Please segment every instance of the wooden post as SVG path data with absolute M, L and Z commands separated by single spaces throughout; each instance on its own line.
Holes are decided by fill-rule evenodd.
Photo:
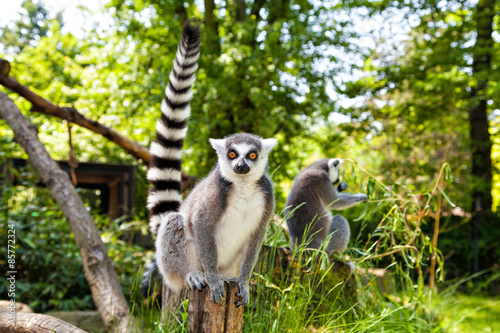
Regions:
M 201 291 L 189 291 L 189 306 L 188 310 L 189 318 L 188 333 L 238 333 L 242 332 L 243 324 L 243 307 L 237 308 L 234 303 L 238 300 L 235 294 L 239 292 L 238 284 L 233 282 L 227 283 L 226 281 L 225 286 L 226 296 L 221 305 L 216 304 L 210 300 L 210 291 L 208 287 Z

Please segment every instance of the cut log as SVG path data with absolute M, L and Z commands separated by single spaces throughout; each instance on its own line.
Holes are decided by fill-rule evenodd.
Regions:
M 57 318 L 46 315 L 33 313 L 15 313 L 15 324 L 12 325 L 12 314 L 6 311 L 0 310 L 0 332 L 26 333 L 86 333 L 85 331 Z

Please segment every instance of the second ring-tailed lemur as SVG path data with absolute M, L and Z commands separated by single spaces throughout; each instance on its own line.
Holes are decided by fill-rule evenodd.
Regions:
M 347 220 L 340 215 L 331 216 L 329 211 L 345 209 L 367 200 L 367 195 L 361 193 L 357 194 L 341 193 L 347 188 L 347 184 L 339 181 L 339 170 L 344 161 L 338 157 L 333 159 L 320 159 L 302 170 L 296 177 L 290 193 L 287 199 L 285 213 L 293 211 L 293 214 L 287 221 L 292 247 L 300 245 L 303 241 L 310 242 L 306 247 L 318 249 L 328 235 L 332 235 L 326 251 L 330 254 L 336 251 L 345 251 L 350 237 L 350 228 Z
M 274 197 L 272 184 L 266 172 L 268 155 L 277 143 L 277 139 L 265 139 L 246 133 L 234 134 L 223 139 L 209 139 L 218 156 L 218 161 L 208 176 L 199 183 L 182 204 L 180 188 L 182 148 L 187 129 L 186 123 L 190 113 L 191 88 L 199 56 L 200 28 L 189 21 L 184 26 L 182 36 L 162 106 L 162 115 L 156 126 L 157 138 L 151 145 L 152 159 L 147 177 L 153 186 L 148 195 L 148 207 L 150 211 L 150 224 L 152 232 L 157 234 L 156 243 L 157 264 L 167 286 L 178 295 L 184 285 L 200 290 L 209 285 L 212 301 L 219 304 L 225 295 L 224 279 L 238 282 L 240 301 L 236 302 L 237 307 L 249 304 L 249 279 L 262 244 L 268 223 L 274 209 Z

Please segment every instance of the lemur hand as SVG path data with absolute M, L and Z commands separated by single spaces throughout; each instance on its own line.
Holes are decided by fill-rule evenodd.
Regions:
M 358 195 L 357 193 L 358 201 L 364 202 L 367 202 L 368 200 L 368 199 L 367 195 L 363 193 L 359 193 Z
M 223 275 L 210 273 L 206 273 L 206 281 L 210 289 L 211 299 L 214 303 L 216 303 L 220 305 L 223 301 L 223 298 L 226 296 L 224 286 L 224 279 Z
M 343 191 L 347 190 L 348 186 L 348 184 L 344 182 L 339 182 L 341 183 L 337 186 L 337 190 L 340 192 L 344 192 Z
M 242 300 L 240 301 L 235 302 L 235 305 L 238 307 L 244 306 L 249 304 L 250 297 L 249 294 L 249 285 L 247 280 L 241 277 L 236 277 L 228 279 L 230 282 L 234 282 L 238 283 L 239 289 L 239 293 L 236 293 L 235 295 L 242 298 Z

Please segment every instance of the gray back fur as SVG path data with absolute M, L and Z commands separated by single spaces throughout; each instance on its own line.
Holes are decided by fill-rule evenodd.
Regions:
M 355 194 L 343 193 L 332 183 L 337 183 L 340 179 L 331 179 L 333 174 L 338 176 L 338 170 L 343 163 L 342 159 L 321 159 L 303 169 L 296 177 L 290 193 L 287 199 L 285 213 L 293 211 L 293 215 L 287 220 L 287 224 L 291 240 L 292 247 L 302 244 L 305 235 L 305 240 L 310 241 L 308 248 L 319 248 L 328 235 L 332 233 L 331 244 L 327 245 L 330 252 L 344 250 L 350 236 L 350 230 L 347 221 L 341 217 L 336 217 L 333 221 L 329 210 L 334 209 L 338 210 L 347 208 L 367 200 L 367 196 L 363 194 Z

